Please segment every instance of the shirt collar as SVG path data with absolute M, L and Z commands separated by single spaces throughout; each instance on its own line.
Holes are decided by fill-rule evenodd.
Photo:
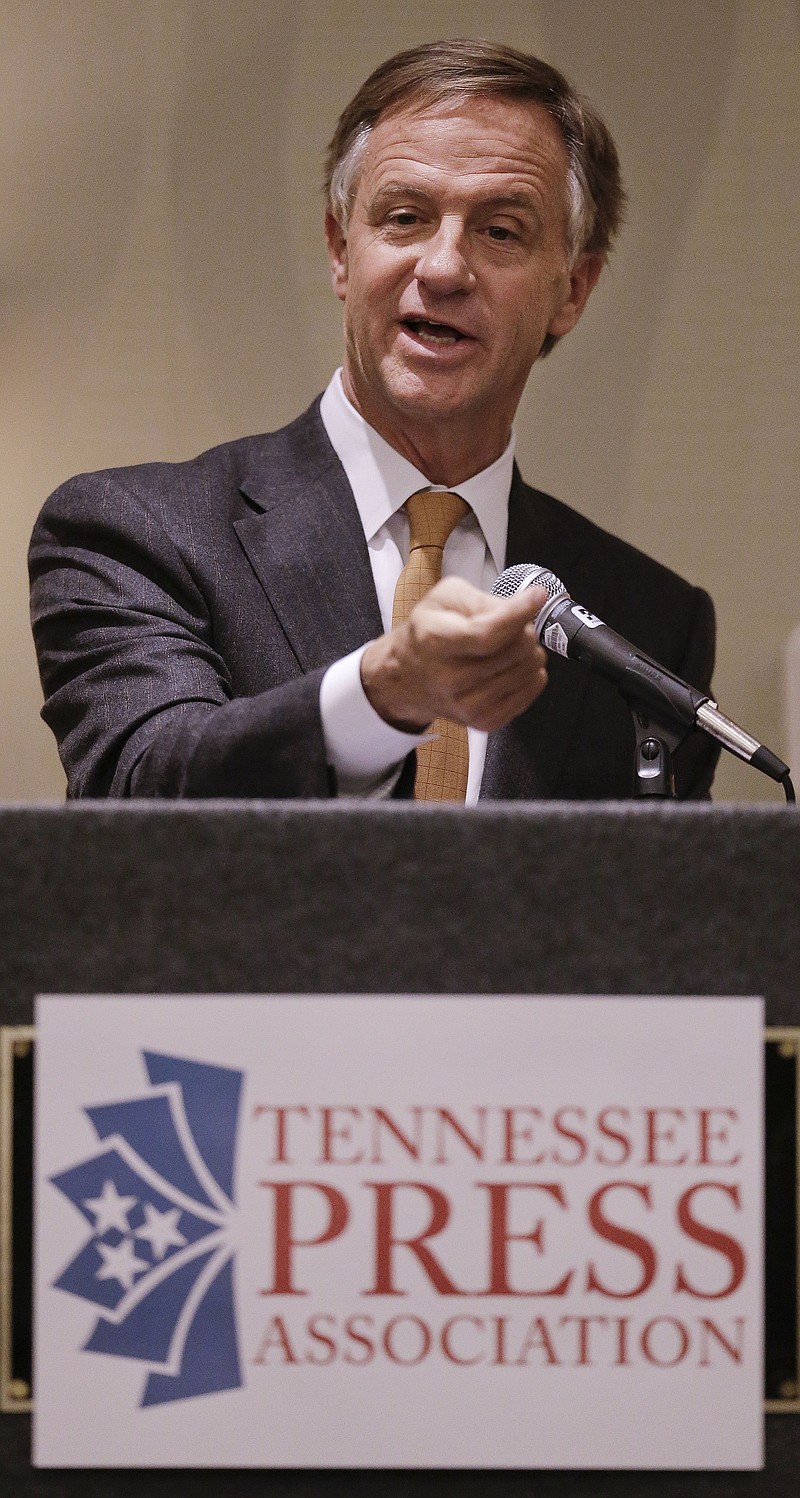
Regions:
M 367 543 L 415 491 L 425 487 L 444 488 L 440 485 L 431 486 L 427 477 L 386 442 L 364 419 L 346 397 L 340 369 L 336 370 L 322 398 L 320 409 L 324 427 L 352 488 Z M 508 502 L 512 477 L 515 440 L 513 430 L 507 448 L 494 463 L 457 487 L 457 491 L 470 506 L 478 522 L 498 573 L 504 567 L 508 524 Z

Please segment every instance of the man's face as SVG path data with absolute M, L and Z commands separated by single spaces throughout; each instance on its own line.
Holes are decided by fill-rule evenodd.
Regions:
M 547 333 L 562 335 L 574 326 L 601 269 L 597 257 L 582 255 L 571 269 L 567 248 L 567 154 L 556 125 L 541 107 L 492 97 L 434 109 L 399 111 L 379 121 L 367 143 L 349 225 L 344 233 L 329 214 L 327 228 L 334 289 L 345 305 L 345 388 L 366 419 L 395 447 L 413 460 L 425 456 L 431 462 L 444 443 L 459 451 L 473 472 L 501 454 L 529 372 Z M 434 481 L 453 483 L 451 462 L 449 475 Z

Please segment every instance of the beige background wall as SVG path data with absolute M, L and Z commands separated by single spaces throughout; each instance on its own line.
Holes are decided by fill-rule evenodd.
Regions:
M 524 473 L 712 590 L 719 613 L 718 697 L 726 712 L 787 753 L 782 710 L 782 644 L 797 620 L 800 302 L 798 271 L 800 5 L 789 0 L 369 0 L 0 0 L 0 497 L 4 542 L 0 552 L 0 800 L 61 799 L 64 782 L 49 735 L 38 720 L 40 694 L 28 628 L 24 560 L 30 528 L 43 497 L 65 476 L 81 469 L 192 453 L 223 439 L 280 424 L 308 404 L 338 360 L 339 308 L 327 286 L 317 186 L 321 154 L 336 115 L 370 68 L 393 50 L 436 35 L 483 34 L 541 53 L 564 69 L 604 110 L 620 144 L 632 204 L 624 240 L 578 331 L 533 375 L 517 425 Z M 777 788 L 728 758 L 718 779 L 717 799 L 776 798 Z

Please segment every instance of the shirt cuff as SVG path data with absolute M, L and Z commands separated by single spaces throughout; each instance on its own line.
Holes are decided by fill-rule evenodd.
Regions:
M 336 772 L 339 790 L 344 795 L 380 796 L 390 794 L 407 755 L 430 736 L 425 733 L 416 735 L 397 730 L 383 720 L 368 701 L 361 681 L 360 664 L 366 644 L 329 667 L 322 679 L 320 690 L 320 713 L 328 763 Z

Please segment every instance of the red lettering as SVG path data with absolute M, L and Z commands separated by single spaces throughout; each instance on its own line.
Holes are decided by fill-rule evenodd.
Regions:
M 478 1116 L 479 1126 L 479 1137 L 473 1138 L 454 1115 L 446 1108 L 436 1108 L 437 1136 L 437 1150 L 433 1158 L 433 1164 L 448 1164 L 448 1157 L 446 1151 L 446 1130 L 448 1126 L 477 1160 L 483 1161 L 485 1157 L 487 1111 L 485 1107 L 479 1107 L 474 1110 Z
M 607 1318 L 603 1316 L 565 1316 L 560 1318 L 559 1325 L 564 1326 L 574 1323 L 578 1329 L 578 1356 L 574 1366 L 592 1366 L 589 1351 L 589 1330 L 592 1325 L 607 1326 Z
M 416 1138 L 412 1139 L 403 1132 L 391 1116 L 381 1108 L 372 1109 L 373 1131 L 373 1145 L 370 1164 L 384 1164 L 381 1152 L 381 1125 L 389 1132 L 411 1158 L 419 1160 L 421 1151 L 422 1137 L 423 1109 L 419 1107 L 410 1108 L 414 1121 Z
M 362 1347 L 365 1352 L 365 1356 L 356 1357 L 346 1348 L 343 1355 L 344 1362 L 356 1366 L 363 1366 L 371 1362 L 374 1356 L 374 1346 L 370 1334 L 373 1329 L 374 1324 L 371 1317 L 354 1315 L 347 1318 L 345 1325 L 345 1332 L 348 1339 L 358 1347 Z M 358 1330 L 360 1323 L 367 1329 L 363 1331 Z
M 615 1366 L 630 1366 L 628 1356 L 628 1344 L 627 1337 L 629 1325 L 629 1318 L 625 1317 L 615 1317 L 617 1328 L 617 1354 L 615 1362 Z
M 310 1111 L 306 1106 L 279 1106 L 258 1104 L 253 1109 L 253 1118 L 257 1119 L 264 1114 L 274 1114 L 276 1122 L 276 1145 L 275 1156 L 267 1163 L 274 1164 L 290 1164 L 294 1163 L 288 1156 L 288 1119 L 293 1114 L 298 1114 L 308 1119 Z
M 621 1152 L 617 1158 L 610 1158 L 600 1150 L 596 1150 L 594 1158 L 598 1163 L 608 1166 L 618 1167 L 628 1162 L 631 1155 L 631 1142 L 629 1136 L 611 1128 L 607 1121 L 610 1115 L 617 1114 L 627 1123 L 631 1120 L 629 1110 L 619 1107 L 609 1107 L 602 1110 L 597 1117 L 598 1132 L 605 1138 L 621 1145 Z
M 496 1341 L 495 1356 L 493 1360 L 494 1365 L 508 1366 L 508 1361 L 506 1357 L 505 1334 L 509 1317 L 499 1316 L 494 1318 L 496 1334 Z
M 613 1298 L 632 1298 L 644 1293 L 652 1283 L 657 1270 L 657 1256 L 649 1240 L 631 1230 L 611 1222 L 604 1214 L 603 1208 L 606 1196 L 614 1190 L 629 1190 L 640 1196 L 648 1208 L 652 1206 L 649 1186 L 623 1181 L 609 1183 L 597 1190 L 590 1199 L 588 1206 L 588 1218 L 593 1229 L 601 1238 L 636 1255 L 641 1262 L 642 1274 L 638 1284 L 627 1290 L 613 1290 L 604 1285 L 599 1278 L 594 1263 L 588 1265 L 586 1291 L 595 1291 Z
M 342 1233 L 348 1221 L 349 1211 L 346 1199 L 337 1189 L 321 1183 L 304 1181 L 286 1182 L 261 1181 L 260 1186 L 273 1190 L 275 1199 L 274 1218 L 274 1284 L 271 1289 L 261 1289 L 261 1295 L 281 1294 L 296 1295 L 310 1293 L 293 1285 L 292 1278 L 293 1249 L 300 1247 L 314 1247 L 330 1242 Z M 328 1205 L 328 1221 L 317 1236 L 306 1238 L 296 1238 L 294 1231 L 294 1196 L 298 1191 L 312 1191 L 318 1193 Z
M 552 1198 L 565 1210 L 567 1203 L 562 1187 L 556 1183 L 521 1182 L 517 1183 L 492 1183 L 476 1182 L 475 1184 L 488 1192 L 490 1201 L 490 1267 L 489 1286 L 485 1293 L 489 1295 L 522 1295 L 561 1296 L 566 1294 L 575 1271 L 570 1270 L 555 1285 L 545 1288 L 514 1289 L 509 1283 L 508 1246 L 511 1242 L 530 1242 L 540 1254 L 544 1252 L 544 1219 L 540 1218 L 532 1230 L 520 1233 L 510 1231 L 508 1220 L 510 1193 L 520 1190 L 539 1190 Z
M 314 1366 L 327 1366 L 336 1359 L 336 1345 L 333 1339 L 322 1328 L 324 1324 L 336 1324 L 333 1316 L 320 1314 L 310 1318 L 307 1324 L 307 1332 L 314 1342 L 320 1344 L 326 1351 L 327 1355 L 319 1357 L 313 1356 L 310 1350 L 306 1354 L 305 1361 Z
M 673 1108 L 644 1109 L 647 1122 L 645 1164 L 677 1166 L 686 1163 L 688 1156 L 687 1152 L 671 1158 L 662 1158 L 659 1149 L 660 1144 L 675 1145 L 675 1128 L 671 1126 L 661 1126 L 662 1120 L 666 1121 L 666 1117 L 670 1115 L 679 1122 L 685 1122 L 685 1112 L 681 1109 Z
M 647 1361 L 661 1368 L 670 1368 L 676 1366 L 686 1355 L 689 1345 L 689 1336 L 684 1324 L 672 1317 L 660 1317 L 652 1320 L 646 1324 L 642 1330 L 640 1341 L 643 1355 Z M 677 1334 L 677 1350 L 674 1357 L 657 1357 L 652 1347 L 653 1334 L 664 1326 L 674 1328 Z
M 522 1127 L 517 1121 L 522 1115 L 526 1115 L 531 1119 L 541 1123 L 542 1119 L 541 1109 L 535 1108 L 520 1109 L 515 1108 L 502 1108 L 504 1123 L 504 1151 L 501 1163 L 511 1165 L 538 1165 L 544 1162 L 544 1154 L 541 1150 L 537 1155 L 521 1158 L 517 1151 L 517 1142 L 532 1144 L 534 1136 L 532 1127 Z
M 272 1318 L 268 1324 L 255 1356 L 252 1360 L 254 1364 L 263 1365 L 267 1363 L 269 1353 L 277 1347 L 283 1353 L 283 1363 L 295 1364 L 299 1361 L 292 1348 L 290 1340 L 282 1317 L 277 1316 Z
M 339 1155 L 334 1152 L 336 1140 L 340 1140 L 352 1145 L 352 1124 L 343 1116 L 340 1120 L 338 1115 L 350 1115 L 350 1119 L 361 1119 L 360 1109 L 353 1107 L 336 1107 L 322 1106 L 320 1110 L 322 1118 L 322 1152 L 319 1164 L 355 1164 L 363 1159 L 363 1151 L 346 1155 Z
M 585 1136 L 567 1128 L 563 1121 L 565 1115 L 574 1114 L 581 1122 L 585 1122 L 586 1115 L 584 1109 L 573 1107 L 565 1107 L 560 1109 L 555 1113 L 553 1121 L 554 1131 L 559 1137 L 573 1142 L 578 1149 L 565 1158 L 556 1150 L 553 1155 L 553 1163 L 565 1166 L 581 1164 L 587 1153 L 587 1144 Z
M 717 1167 L 732 1166 L 741 1161 L 741 1151 L 725 1159 L 711 1159 L 712 1146 L 716 1143 L 721 1143 L 727 1146 L 730 1142 L 728 1128 L 724 1125 L 716 1131 L 713 1122 L 715 1115 L 728 1120 L 732 1123 L 738 1123 L 738 1112 L 730 1108 L 701 1108 L 699 1112 L 700 1130 L 700 1138 L 698 1163 L 704 1165 L 713 1165 Z
M 688 1189 L 681 1196 L 677 1205 L 677 1218 L 684 1233 L 692 1240 L 719 1253 L 728 1260 L 730 1267 L 730 1277 L 726 1286 L 716 1291 L 696 1289 L 689 1281 L 683 1264 L 677 1264 L 675 1280 L 675 1293 L 684 1292 L 703 1299 L 720 1299 L 733 1294 L 742 1282 L 746 1267 L 745 1253 L 739 1241 L 727 1234 L 700 1223 L 693 1217 L 691 1209 L 694 1198 L 699 1192 L 713 1190 L 720 1191 L 731 1199 L 736 1209 L 740 1210 L 739 1186 L 718 1182 L 701 1182 Z
M 375 1192 L 376 1206 L 375 1243 L 375 1282 L 373 1288 L 361 1293 L 368 1295 L 404 1295 L 408 1292 L 395 1286 L 393 1270 L 395 1247 L 405 1247 L 411 1250 L 437 1292 L 442 1295 L 461 1295 L 469 1292 L 459 1290 L 427 1245 L 429 1239 L 438 1235 L 445 1228 L 450 1216 L 448 1199 L 438 1188 L 421 1183 L 420 1182 L 364 1183 Z M 401 1191 L 415 1192 L 425 1197 L 431 1206 L 428 1226 L 416 1235 L 403 1237 L 396 1236 L 394 1224 L 394 1206 L 396 1195 Z
M 431 1346 L 431 1333 L 426 1323 L 417 1316 L 398 1316 L 387 1323 L 382 1339 L 385 1352 L 391 1361 L 405 1367 L 415 1366 L 426 1358 Z M 401 1357 L 395 1346 L 395 1334 L 398 1328 L 405 1325 L 414 1327 L 421 1333 L 418 1350 L 409 1356 Z
M 543 1351 L 545 1363 L 549 1365 L 560 1365 L 544 1318 L 538 1316 L 530 1321 L 518 1355 L 513 1366 L 526 1366 L 528 1361 L 528 1352 Z
M 483 1360 L 483 1353 L 479 1350 L 473 1357 L 457 1356 L 451 1345 L 451 1335 L 455 1327 L 464 1324 L 477 1328 L 479 1333 L 483 1330 L 483 1323 L 480 1318 L 472 1316 L 458 1316 L 450 1319 L 443 1324 L 441 1332 L 441 1345 L 443 1353 L 448 1360 L 460 1366 L 473 1366 Z
M 746 1322 L 745 1317 L 737 1317 L 732 1320 L 736 1331 L 736 1345 L 729 1341 L 715 1321 L 705 1318 L 700 1318 L 699 1323 L 701 1334 L 700 1344 L 701 1352 L 699 1363 L 701 1367 L 710 1366 L 711 1361 L 710 1350 L 710 1341 L 712 1337 L 721 1345 L 733 1362 L 741 1363 L 744 1351 L 744 1333 Z

